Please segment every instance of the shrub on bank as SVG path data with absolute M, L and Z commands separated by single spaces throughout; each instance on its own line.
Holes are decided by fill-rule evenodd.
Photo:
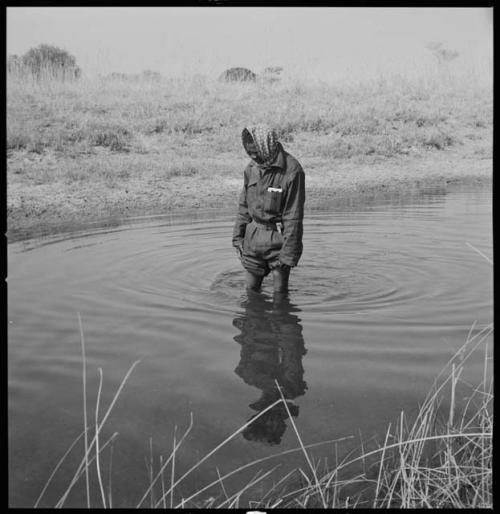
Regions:
M 52 45 L 42 44 L 37 47 L 29 49 L 23 56 L 10 55 L 7 62 L 7 69 L 9 74 L 17 76 L 23 80 L 32 79 L 37 81 L 46 80 L 75 80 L 80 78 L 81 74 L 81 68 L 77 66 L 75 57 L 65 50 Z

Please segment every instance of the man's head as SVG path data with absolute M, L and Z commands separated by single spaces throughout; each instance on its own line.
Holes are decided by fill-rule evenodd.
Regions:
M 276 158 L 281 148 L 281 144 L 279 143 L 276 131 L 263 124 L 253 126 L 244 128 L 242 132 L 242 142 L 245 149 L 250 158 L 260 166 L 265 167 L 269 166 Z
M 287 426 L 285 421 L 289 417 L 288 413 L 283 404 L 278 404 L 257 418 L 259 413 L 253 416 L 249 421 L 256 419 L 242 431 L 242 435 L 246 440 L 260 442 L 270 445 L 276 445 L 280 444 L 282 437 L 286 430 Z M 299 413 L 299 407 L 291 402 L 287 402 L 289 412 L 293 417 L 297 417 Z
M 245 149 L 250 158 L 256 162 L 258 164 L 262 164 L 262 158 L 260 157 L 259 150 L 256 144 L 252 141 L 248 143 L 245 147 Z

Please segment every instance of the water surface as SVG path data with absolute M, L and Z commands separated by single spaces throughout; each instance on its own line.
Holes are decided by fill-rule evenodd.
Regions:
M 276 399 L 275 379 L 280 383 L 305 444 L 354 435 L 358 439 L 337 447 L 340 457 L 359 443 L 359 437 L 383 439 L 388 423 L 394 421 L 402 409 L 414 413 L 440 370 L 465 340 L 474 322 L 473 334 L 492 321 L 492 266 L 469 245 L 492 258 L 491 188 L 430 191 L 413 196 L 410 200 L 362 204 L 310 213 L 305 218 L 304 253 L 299 266 L 291 272 L 289 297 L 273 297 L 269 278 L 261 294 L 247 295 L 244 289 L 244 273 L 230 245 L 233 217 L 230 213 L 193 219 L 159 219 L 109 230 L 93 229 L 68 235 L 10 244 L 8 250 L 9 490 L 11 506 L 33 506 L 51 471 L 83 428 L 81 348 L 77 313 L 81 314 L 86 345 L 89 424 L 93 424 L 100 367 L 104 375 L 101 417 L 131 364 L 140 358 L 101 434 L 103 441 L 116 431 L 120 434 L 101 456 L 106 485 L 111 461 L 113 506 L 135 506 L 148 486 L 150 450 L 155 470 L 171 450 L 174 428 L 179 438 L 193 413 L 194 428 L 176 457 L 177 476 Z M 297 439 L 283 408 L 273 410 L 248 427 L 178 487 L 178 500 L 218 476 L 252 460 L 297 446 Z M 82 457 L 81 444 L 62 466 L 41 502 L 42 507 L 56 504 Z M 299 453 L 262 466 L 264 470 L 280 462 L 283 474 L 293 466 L 306 464 Z M 482 355 L 469 362 L 467 379 L 473 382 L 482 374 Z M 67 506 L 83 505 L 83 481 L 68 498 Z M 334 456 L 332 445 L 312 451 L 315 456 Z M 242 486 L 249 474 L 227 482 L 227 488 Z M 92 505 L 99 506 L 98 488 L 93 482 Z

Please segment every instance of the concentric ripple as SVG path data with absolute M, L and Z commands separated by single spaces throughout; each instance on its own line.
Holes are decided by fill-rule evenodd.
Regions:
M 474 272 L 485 265 L 466 244 L 474 244 L 488 252 L 488 239 L 474 229 L 479 212 L 457 218 L 451 201 L 445 204 L 444 197 L 431 196 L 427 203 L 390 208 L 382 207 L 355 212 L 326 212 L 311 214 L 305 220 L 304 252 L 299 266 L 291 271 L 290 298 L 310 313 L 327 314 L 374 312 L 389 312 L 393 319 L 400 311 L 406 316 L 408 306 L 412 306 L 413 319 L 432 323 L 443 319 L 443 312 L 453 309 L 455 318 L 470 308 L 469 297 L 462 292 L 473 290 L 477 279 Z M 101 313 L 119 309 L 147 310 L 158 308 L 163 310 L 196 307 L 208 312 L 233 310 L 244 294 L 245 285 L 244 272 L 231 246 L 232 216 L 225 219 L 182 224 L 155 223 L 123 230 L 90 233 L 84 238 L 66 239 L 23 253 L 18 258 L 29 262 L 31 286 L 43 287 L 43 283 L 59 283 L 79 306 L 88 303 Z M 272 292 L 271 276 L 264 281 L 263 292 Z M 58 308 L 42 302 L 41 309 Z M 35 273 L 41 266 L 44 272 Z

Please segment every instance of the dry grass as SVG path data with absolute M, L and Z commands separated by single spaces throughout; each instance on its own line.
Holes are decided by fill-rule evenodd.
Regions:
M 109 160 L 122 183 L 132 175 L 163 175 L 167 167 L 173 173 L 214 173 L 205 166 L 208 156 L 216 159 L 215 171 L 230 167 L 235 159 L 241 159 L 240 131 L 248 123 L 264 121 L 277 127 L 284 142 L 293 142 L 295 150 L 306 162 L 310 159 L 353 159 L 361 162 L 381 160 L 400 155 L 414 155 L 459 145 L 472 134 L 482 139 L 492 128 L 492 88 L 484 80 L 465 73 L 452 75 L 430 71 L 425 75 L 417 77 L 391 76 L 363 82 L 316 83 L 308 84 L 295 77 L 273 83 L 223 84 L 198 77 L 175 79 L 127 81 L 107 79 L 84 79 L 74 82 L 62 82 L 54 80 L 28 81 L 9 75 L 7 82 L 7 146 L 10 170 L 30 182 L 30 161 L 41 171 L 38 178 L 42 183 L 65 180 L 70 182 L 94 178 L 96 156 L 104 168 Z M 138 170 L 133 167 L 139 155 L 150 159 L 149 169 Z M 79 166 L 79 174 L 67 172 L 71 160 Z M 15 159 L 23 155 L 23 164 L 19 165 Z

